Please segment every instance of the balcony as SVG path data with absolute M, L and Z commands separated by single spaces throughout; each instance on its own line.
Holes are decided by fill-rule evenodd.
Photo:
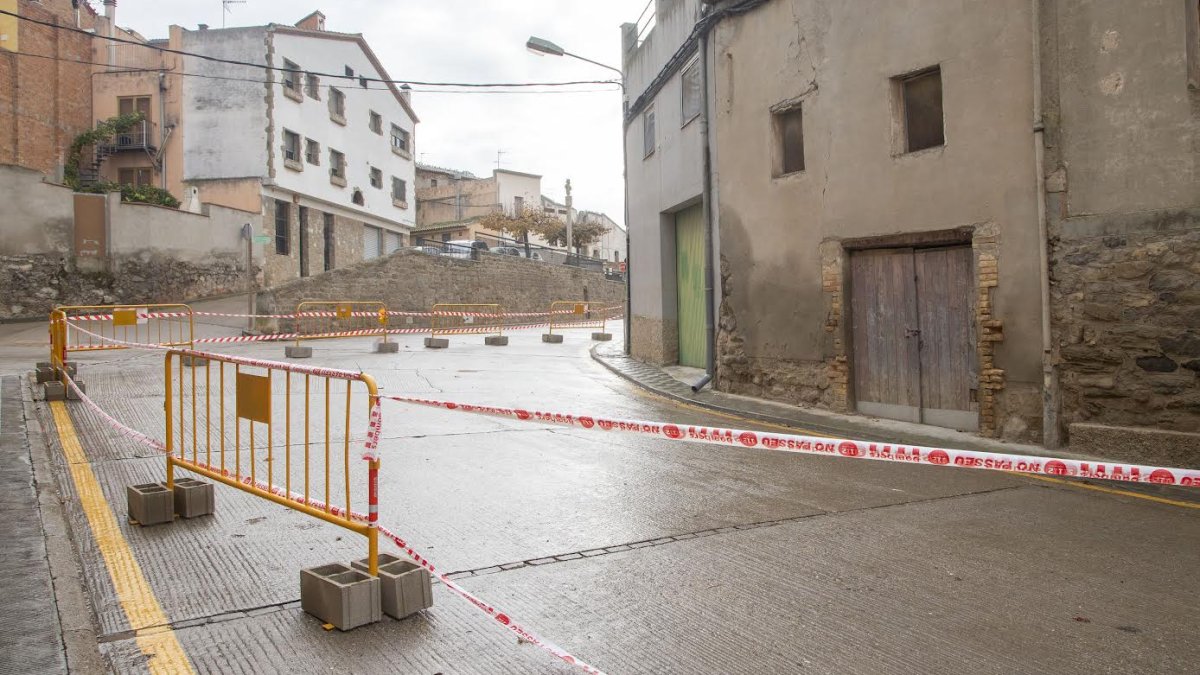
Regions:
M 140 151 L 155 152 L 158 141 L 158 133 L 156 124 L 148 120 L 144 120 L 128 131 L 117 134 L 103 145 L 109 152 Z

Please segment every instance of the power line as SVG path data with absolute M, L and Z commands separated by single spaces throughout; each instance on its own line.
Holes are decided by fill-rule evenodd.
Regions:
M 422 86 L 474 88 L 558 87 L 591 84 L 615 84 L 616 80 L 590 80 L 551 82 L 484 83 L 474 82 L 442 82 L 373 78 L 333 73 L 325 73 L 314 71 L 297 71 L 283 67 L 211 56 L 113 36 L 99 36 L 87 30 L 36 19 L 6 10 L 0 10 L 0 14 L 53 29 L 85 35 L 91 38 L 98 38 L 118 43 L 138 46 L 164 53 L 195 58 L 211 62 L 227 64 L 278 72 L 302 72 L 326 78 L 397 85 L 402 84 Z

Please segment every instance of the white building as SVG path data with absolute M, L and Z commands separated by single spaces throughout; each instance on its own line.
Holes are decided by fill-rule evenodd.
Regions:
M 172 39 L 185 51 L 270 66 L 274 70 L 244 67 L 244 80 L 237 67 L 193 57 L 185 58 L 185 70 L 207 76 L 187 78 L 182 92 L 183 184 L 196 188 L 202 201 L 263 213 L 263 228 L 274 243 L 265 247 L 264 282 L 269 285 L 379 256 L 404 246 L 416 222 L 414 144 L 416 119 L 407 90 L 387 82 L 390 77 L 361 35 L 325 31 L 323 14 L 315 12 L 291 27 L 282 25 L 189 31 L 172 26 Z

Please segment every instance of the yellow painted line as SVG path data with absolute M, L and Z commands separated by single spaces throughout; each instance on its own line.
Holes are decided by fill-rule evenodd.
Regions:
M 1185 508 L 1200 509 L 1200 503 L 1171 499 L 1103 486 L 1095 485 L 1043 476 L 1015 473 L 1019 475 L 1031 479 L 1076 488 L 1086 489 L 1104 493 L 1134 498 Z
M 135 634 L 138 647 L 148 658 L 147 667 L 152 674 L 195 673 L 164 612 L 134 556 L 113 512 L 104 496 L 99 483 L 82 448 L 65 404 L 60 401 L 51 403 L 52 412 L 74 484 L 94 538 L 104 560 L 119 601 Z

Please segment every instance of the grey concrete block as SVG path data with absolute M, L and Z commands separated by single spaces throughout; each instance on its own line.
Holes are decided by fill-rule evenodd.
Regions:
M 1152 428 L 1111 426 L 1089 423 L 1077 423 L 1069 425 L 1070 441 L 1070 450 L 1081 455 L 1097 457 L 1120 462 L 1158 466 L 1190 468 L 1200 468 L 1200 433 L 1166 431 Z
M 374 349 L 375 353 L 398 353 L 400 344 L 398 342 L 381 340 L 375 343 Z
M 191 518 L 213 514 L 215 510 L 215 503 L 214 488 L 212 483 L 189 478 L 174 480 L 174 493 L 173 497 L 174 513 L 184 518 Z
M 430 337 L 424 339 L 424 344 L 425 348 L 440 349 L 448 348 L 449 344 L 449 340 L 446 338 L 438 338 Z
M 199 368 L 206 367 L 208 363 L 208 360 L 201 357 L 196 357 L 188 355 L 181 356 L 181 364 L 186 367 L 195 367 Z
M 542 342 L 547 343 L 563 343 L 563 334 L 551 334 L 547 333 L 542 335 Z
M 174 518 L 174 502 L 171 490 L 161 483 L 152 483 L 127 487 L 127 510 L 129 521 L 144 526 L 172 522 Z
M 509 343 L 509 336 L 486 336 L 485 339 L 484 344 L 488 346 L 507 346 Z
M 43 383 L 44 400 L 49 401 L 64 401 L 66 398 L 65 384 L 57 381 Z
M 51 367 L 43 367 L 39 365 L 35 372 L 36 372 L 36 382 L 40 384 L 57 380 L 57 375 L 55 369 Z
M 35 367 L 36 369 L 49 368 L 53 368 L 52 362 L 48 361 L 43 361 L 41 362 L 37 362 Z
M 381 587 L 382 612 L 397 619 L 402 619 L 433 605 L 431 578 L 429 572 L 415 563 L 389 554 L 379 554 L 379 571 Z M 367 559 L 352 561 L 352 567 L 365 573 L 369 568 Z
M 81 377 L 73 377 L 72 380 L 80 393 L 86 394 L 86 382 Z M 73 388 L 68 387 L 65 389 L 67 400 L 80 400 L 80 397 Z
M 64 362 L 63 367 L 68 376 L 74 378 L 77 373 L 77 364 L 73 362 Z
M 312 347 L 291 345 L 285 347 L 285 357 L 290 358 L 310 358 L 312 355 Z
M 301 608 L 306 612 L 344 631 L 381 620 L 381 580 L 343 564 L 335 563 L 301 570 L 300 576 L 301 592 Z
M 612 341 L 612 334 L 608 333 L 598 332 L 593 332 L 591 335 L 592 340 L 597 341 Z

